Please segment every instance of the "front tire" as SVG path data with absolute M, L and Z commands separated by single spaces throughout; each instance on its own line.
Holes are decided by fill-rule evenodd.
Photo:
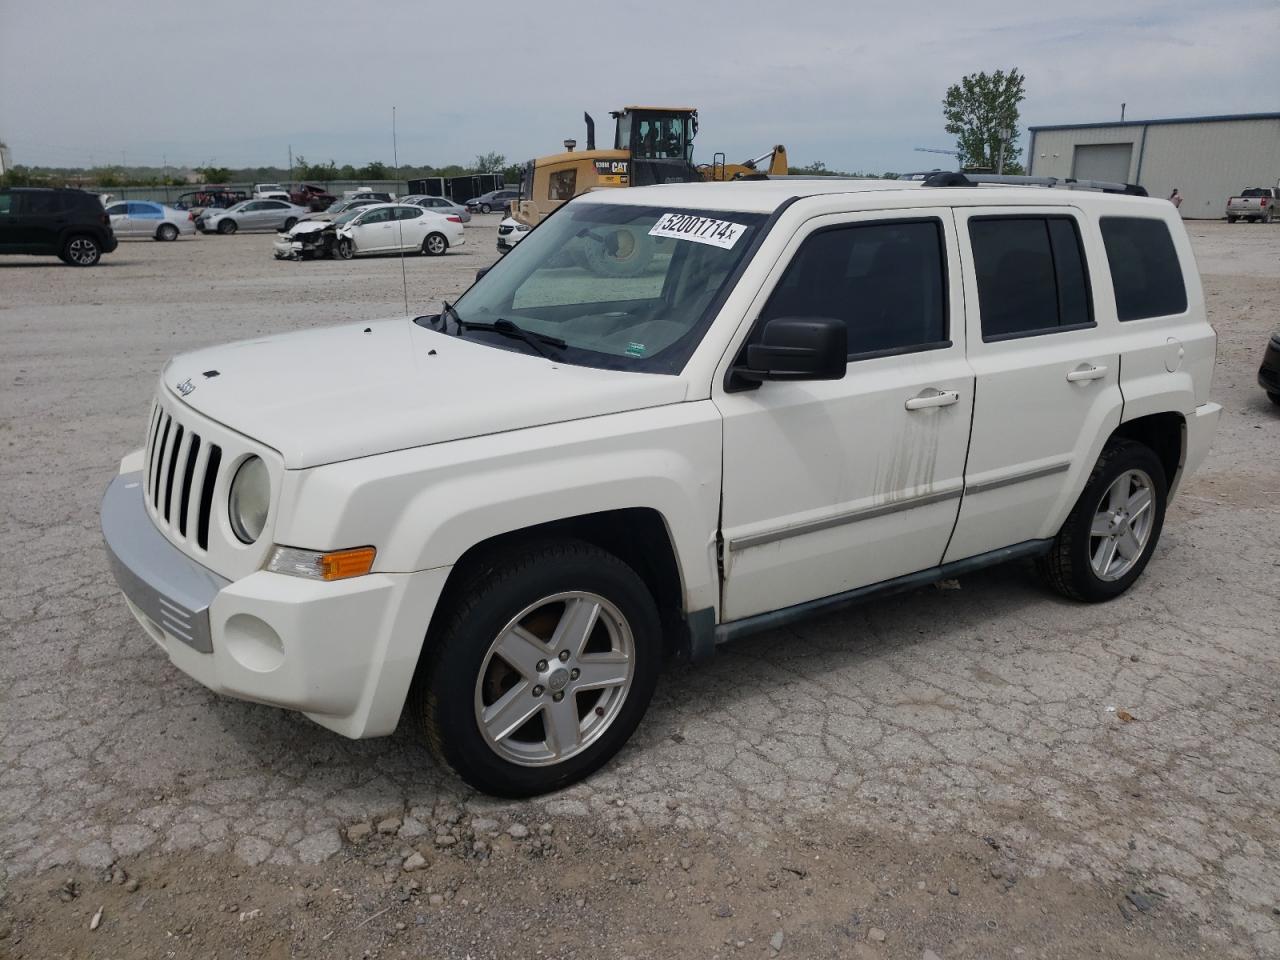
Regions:
M 285 220 L 283 227 L 284 231 L 287 232 L 293 228 L 298 222 L 296 217 L 290 217 Z
M 158 228 L 155 239 L 159 241 L 175 241 L 179 235 L 179 230 L 175 225 L 168 223 L 164 223 Z
M 1274 392 L 1268 392 L 1267 396 L 1272 403 L 1280 407 L 1280 393 Z
M 439 256 L 444 254 L 448 248 L 448 243 L 445 237 L 438 233 L 432 233 L 424 239 L 422 250 L 423 254 L 429 256 Z
M 225 219 L 218 222 L 217 233 L 224 235 L 230 235 L 235 233 L 239 227 L 235 220 Z
M 655 688 L 662 647 L 661 627 L 655 603 L 642 579 L 619 558 L 583 541 L 561 540 L 529 544 L 475 563 L 432 628 L 407 707 L 433 752 L 470 784 L 483 792 L 506 797 L 527 797 L 562 788 L 595 772 L 622 747 L 642 719 Z
M 480 212 L 487 214 L 492 212 L 492 208 L 490 204 L 486 203 L 480 205 Z
M 340 238 L 335 246 L 335 251 L 338 258 L 344 260 L 350 260 L 354 258 L 355 253 L 353 241 L 348 238 Z
M 1159 539 L 1167 503 L 1167 481 L 1161 461 L 1149 447 L 1130 439 L 1108 443 L 1094 468 L 1082 494 L 1054 540 L 1050 551 L 1037 562 L 1041 573 L 1052 587 L 1069 598 L 1089 602 L 1103 602 L 1123 594 L 1139 577 L 1152 556 Z
M 101 256 L 101 246 L 92 236 L 84 235 L 79 235 L 68 238 L 60 258 L 69 265 L 83 267 L 96 265 L 99 261 Z
M 1233 216 L 1229 215 L 1227 218 L 1227 222 L 1230 224 L 1233 224 L 1237 222 L 1238 218 L 1237 216 Z

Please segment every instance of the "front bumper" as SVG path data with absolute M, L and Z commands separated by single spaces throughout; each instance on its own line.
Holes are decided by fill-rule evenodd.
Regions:
M 135 618 L 178 668 L 216 693 L 300 711 L 325 727 L 352 738 L 386 735 L 394 730 L 413 676 L 431 615 L 447 580 L 448 568 L 401 574 L 377 573 L 329 584 L 260 570 L 234 583 L 207 569 L 162 536 L 147 514 L 143 501 L 141 472 L 123 472 L 110 483 L 102 504 L 102 528 L 112 571 Z
M 276 259 L 293 259 L 300 251 L 300 244 L 296 251 L 292 240 L 278 236 L 273 241 L 273 252 Z

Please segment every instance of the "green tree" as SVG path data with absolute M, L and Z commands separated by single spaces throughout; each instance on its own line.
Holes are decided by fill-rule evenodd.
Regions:
M 199 173 L 207 184 L 230 182 L 232 179 L 232 172 L 229 168 L 212 166 L 194 168 L 195 172 Z
M 379 161 L 374 161 L 367 164 L 358 171 L 358 178 L 363 179 L 380 180 L 387 179 L 387 166 Z
M 1023 169 L 1018 161 L 1022 148 L 1017 146 L 1020 103 L 1025 99 L 1025 76 L 1013 67 L 1007 72 L 999 69 L 992 73 L 981 72 L 964 76 L 959 83 L 948 87 L 942 103 L 947 132 L 956 136 L 956 143 L 962 169 L 975 167 L 996 170 L 999 162 L 1002 129 L 1010 132 L 1004 151 L 1004 173 L 1021 173 Z
M 477 155 L 474 162 L 474 167 L 477 172 L 483 174 L 501 172 L 506 166 L 506 159 L 504 155 L 495 152 L 491 152 L 486 154 Z

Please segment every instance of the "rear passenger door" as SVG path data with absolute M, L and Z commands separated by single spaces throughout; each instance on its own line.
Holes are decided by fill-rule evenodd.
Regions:
M 949 210 L 928 208 L 892 213 L 815 216 L 797 232 L 752 306 L 755 339 L 769 319 L 818 316 L 842 319 L 848 328 L 848 371 L 841 381 L 769 381 L 754 389 L 730 392 L 721 386 L 713 396 L 723 415 L 722 618 L 729 621 L 829 596 L 938 565 L 958 514 L 973 398 L 973 377 L 964 353 L 964 322 L 953 220 Z
M 130 235 L 142 237 L 147 236 L 154 236 L 163 218 L 160 207 L 154 203 L 130 201 L 128 205 L 128 219 Z
M 1121 414 L 1118 333 L 1111 313 L 1095 310 L 1091 278 L 1105 274 L 1106 264 L 1088 260 L 1086 249 L 1100 250 L 1096 229 L 1076 207 L 1055 206 L 1040 208 L 957 208 L 956 217 L 965 277 L 969 360 L 976 376 L 974 417 L 960 514 L 945 559 L 950 562 L 1030 540 L 1053 537 L 1092 468 L 1099 441 L 1118 426 Z

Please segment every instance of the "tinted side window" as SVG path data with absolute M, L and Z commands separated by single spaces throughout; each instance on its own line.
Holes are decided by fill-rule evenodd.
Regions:
M 782 317 L 824 316 L 843 320 L 847 326 L 849 357 L 945 344 L 948 336 L 942 226 L 936 219 L 847 226 L 818 232 L 804 240 L 761 315 L 764 321 Z
M 1089 284 L 1077 224 L 1071 217 L 997 217 L 971 219 L 969 229 L 975 265 L 983 339 L 989 340 L 1035 334 L 1090 325 L 1092 320 Z
M 125 203 L 116 203 L 107 208 L 105 212 L 109 215 L 114 216 L 120 216 L 127 215 L 128 211 L 128 205 Z
M 1123 321 L 1183 313 L 1188 308 L 1183 277 L 1175 248 L 1166 223 L 1162 219 L 1102 217 L 1101 228 L 1115 293 L 1118 318 Z
M 62 196 L 53 191 L 40 190 L 24 192 L 21 207 L 19 212 L 26 215 L 48 215 L 62 212 L 68 208 Z

